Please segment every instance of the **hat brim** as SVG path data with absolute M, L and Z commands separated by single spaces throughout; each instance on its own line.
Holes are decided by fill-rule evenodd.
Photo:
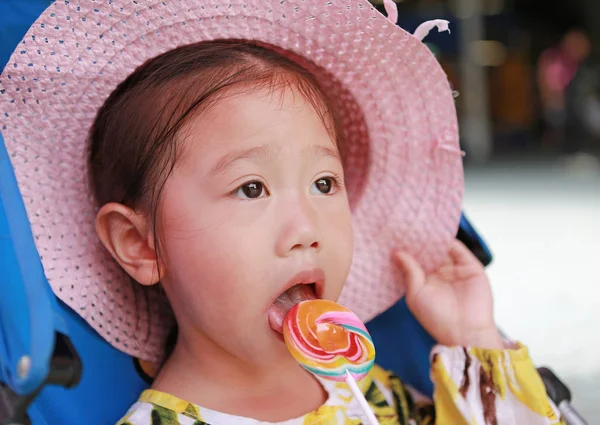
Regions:
M 107 341 L 126 353 L 148 361 L 158 361 L 162 356 L 168 325 L 163 316 L 165 303 L 160 292 L 133 284 L 98 241 L 94 228 L 96 208 L 88 182 L 88 159 L 87 134 L 99 108 L 115 87 L 145 61 L 182 45 L 217 39 L 244 39 L 276 46 L 301 56 L 333 77 L 333 82 L 325 87 L 337 96 L 346 136 L 350 141 L 346 169 L 352 201 L 355 236 L 355 259 L 340 301 L 366 322 L 391 306 L 404 294 L 402 277 L 391 260 L 392 250 L 400 248 L 414 254 L 427 271 L 440 266 L 458 229 L 463 186 L 462 161 L 459 153 L 456 111 L 447 76 L 425 45 L 390 22 L 365 0 L 302 1 L 250 0 L 238 3 L 185 0 L 146 2 L 115 1 L 111 2 L 78 1 L 53 3 L 30 28 L 0 77 L 0 111 L 2 130 L 47 277 L 56 295 L 77 312 Z

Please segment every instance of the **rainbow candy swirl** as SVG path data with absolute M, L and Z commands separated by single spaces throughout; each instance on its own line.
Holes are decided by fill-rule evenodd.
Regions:
M 347 371 L 358 381 L 364 378 L 374 363 L 375 355 L 375 350 L 373 342 L 365 326 L 356 315 L 344 307 L 334 302 L 326 300 L 311 300 L 296 304 L 289 312 L 284 320 L 283 334 L 288 349 L 294 358 L 308 371 L 318 376 L 329 380 L 340 381 L 345 381 Z

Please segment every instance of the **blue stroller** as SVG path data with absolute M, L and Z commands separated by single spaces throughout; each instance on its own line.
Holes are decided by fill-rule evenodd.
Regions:
M 149 384 L 148 379 L 135 360 L 113 348 L 99 336 L 73 311 L 54 296 L 46 280 L 8 154 L 0 134 L 0 293 L 0 425 L 76 425 L 81 417 L 94 418 L 90 425 L 114 424 Z M 378 352 L 378 363 L 402 377 L 404 381 L 424 394 L 431 396 L 433 390 L 429 375 L 429 353 L 435 342 L 410 313 L 404 302 L 400 302 L 367 324 L 376 345 L 382 347 Z M 51 0 L 3 0 L 0 4 L 0 63 L 2 68 L 13 49 L 35 19 L 49 4 Z M 570 392 L 548 369 L 540 368 L 549 395 L 559 408 L 570 425 L 586 424 L 570 406 Z M 487 266 L 491 261 L 491 255 L 484 242 L 463 215 L 457 237 Z M 99 395 L 108 402 L 98 403 Z

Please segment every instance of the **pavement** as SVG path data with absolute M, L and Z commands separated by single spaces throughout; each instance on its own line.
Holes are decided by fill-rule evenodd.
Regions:
M 465 210 L 469 218 L 490 246 L 495 258 L 488 270 L 495 298 L 495 311 L 498 324 L 511 338 L 520 340 L 528 346 L 536 365 L 550 367 L 570 388 L 574 399 L 573 404 L 590 424 L 600 422 L 600 167 L 587 166 L 578 168 L 551 161 L 529 162 L 509 161 L 466 169 Z

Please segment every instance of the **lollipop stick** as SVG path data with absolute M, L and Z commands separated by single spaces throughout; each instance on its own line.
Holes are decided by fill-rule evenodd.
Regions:
M 367 417 L 369 425 L 380 425 L 369 405 L 350 372 L 346 370 L 346 382 L 349 386 L 360 405 L 364 413 Z

